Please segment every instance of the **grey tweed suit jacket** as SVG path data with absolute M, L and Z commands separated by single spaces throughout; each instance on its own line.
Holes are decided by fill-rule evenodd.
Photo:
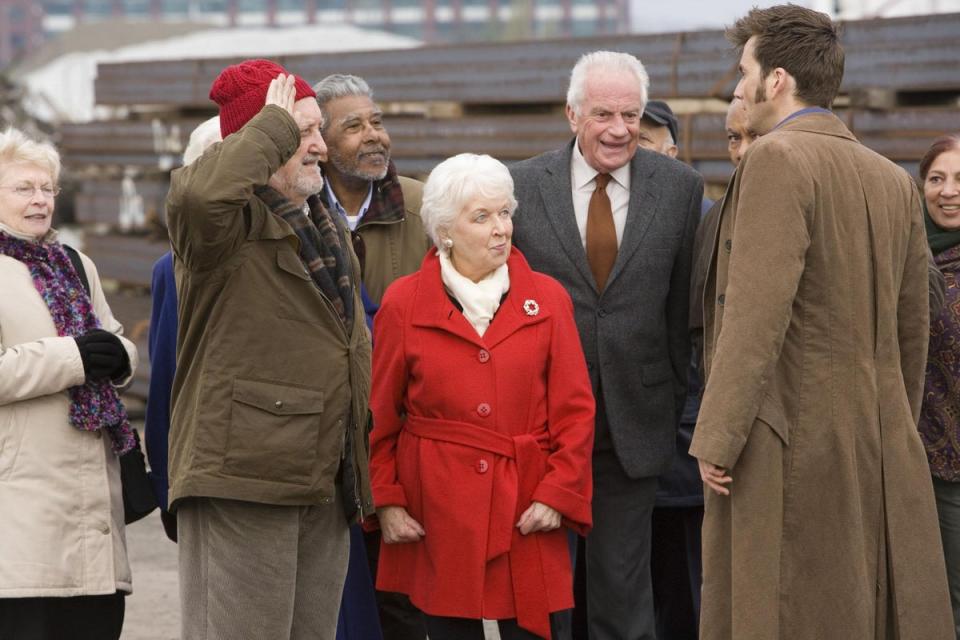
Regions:
M 685 398 L 689 360 L 688 305 L 693 241 L 701 210 L 703 179 L 686 164 L 640 148 L 631 163 L 631 191 L 626 222 L 617 258 L 603 294 L 599 294 L 588 262 L 573 210 L 570 165 L 574 141 L 565 147 L 515 164 L 510 168 L 519 205 L 514 222 L 514 242 L 535 270 L 551 275 L 563 284 L 573 299 L 576 321 L 598 404 L 603 403 L 615 451 L 626 473 L 633 478 L 656 476 L 669 469 L 676 446 L 676 431 Z

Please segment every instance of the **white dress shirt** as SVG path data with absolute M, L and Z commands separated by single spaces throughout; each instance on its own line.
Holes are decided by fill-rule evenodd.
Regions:
M 579 148 L 579 144 L 575 142 L 571 162 L 571 178 L 573 206 L 579 231 L 584 248 L 586 247 L 586 231 L 589 203 L 595 188 L 595 178 L 599 172 L 587 163 Z M 618 248 L 622 242 L 630 196 L 630 163 L 623 166 L 610 173 L 612 179 L 607 183 L 606 192 L 610 200 L 617 239 Z

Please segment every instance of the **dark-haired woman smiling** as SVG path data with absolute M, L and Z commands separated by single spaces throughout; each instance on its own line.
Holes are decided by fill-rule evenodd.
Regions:
M 920 434 L 925 446 L 932 473 L 944 550 L 957 638 L 960 638 L 960 283 L 957 278 L 960 273 L 960 134 L 954 133 L 936 139 L 920 162 L 920 175 L 923 182 L 927 236 L 936 263 L 946 279 L 945 302 L 939 313 L 930 318 L 930 338 L 924 395 L 920 421 Z

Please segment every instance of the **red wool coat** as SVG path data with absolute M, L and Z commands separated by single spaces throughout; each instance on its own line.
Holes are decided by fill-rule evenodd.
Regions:
M 375 425 L 371 437 L 371 471 L 375 506 L 401 505 L 424 527 L 426 535 L 416 543 L 381 545 L 377 589 L 406 593 L 417 607 L 431 615 L 496 619 L 517 617 L 521 626 L 549 638 L 548 613 L 572 607 L 572 581 L 565 528 L 522 536 L 514 525 L 534 500 L 560 511 L 566 525 L 584 535 L 591 527 L 591 459 L 594 423 L 594 402 L 570 300 L 565 290 L 553 278 L 532 271 L 516 248 L 509 257 L 510 290 L 482 338 L 445 294 L 436 249 L 427 254 L 419 272 L 397 280 L 387 291 L 375 320 L 374 375 L 371 402 Z

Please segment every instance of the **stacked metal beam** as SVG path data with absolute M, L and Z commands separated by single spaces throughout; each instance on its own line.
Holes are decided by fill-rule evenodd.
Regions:
M 650 74 L 652 96 L 672 100 L 681 119 L 681 158 L 699 170 L 716 189 L 726 182 L 731 170 L 727 157 L 721 100 L 728 100 L 736 81 L 736 58 L 720 30 L 698 32 L 486 44 L 445 45 L 403 50 L 288 56 L 277 60 L 312 83 L 333 72 L 365 76 L 387 111 L 394 156 L 401 173 L 423 176 L 443 158 L 464 151 L 488 153 L 505 161 L 519 160 L 562 145 L 571 136 L 562 111 L 570 67 L 583 52 L 599 49 L 625 50 L 640 57 Z M 123 108 L 127 119 L 65 126 L 59 136 L 68 174 L 80 179 L 74 206 L 77 222 L 108 231 L 107 235 L 90 235 L 86 246 L 107 280 L 118 284 L 121 291 L 147 291 L 152 262 L 168 248 L 163 240 L 149 240 L 145 232 L 160 220 L 171 167 L 176 167 L 191 129 L 216 112 L 206 93 L 220 69 L 237 59 L 100 64 L 96 84 L 97 104 Z M 843 30 L 847 59 L 840 113 L 863 143 L 913 171 L 930 141 L 941 133 L 960 129 L 960 45 L 954 36 L 960 29 L 960 13 L 852 22 Z M 117 302 L 129 327 L 142 326 L 149 306 L 134 298 Z
M 374 86 L 378 99 L 391 102 L 449 101 L 465 104 L 552 104 L 562 101 L 570 68 L 581 53 L 602 48 L 629 52 L 641 58 L 648 70 L 654 92 L 661 97 L 728 97 L 736 81 L 736 60 L 721 30 L 662 34 L 501 43 L 431 46 L 402 51 L 381 51 L 289 56 L 277 59 L 289 69 L 313 81 L 335 72 L 362 75 Z M 846 92 L 875 88 L 903 91 L 940 90 L 957 81 L 960 44 L 954 36 L 960 26 L 960 13 L 849 22 L 842 34 L 847 51 L 847 70 L 842 89 Z M 100 65 L 96 85 L 97 102 L 108 105 L 161 105 L 177 107 L 209 108 L 208 87 L 221 68 L 238 60 L 234 58 L 180 61 L 160 64 L 147 62 Z

